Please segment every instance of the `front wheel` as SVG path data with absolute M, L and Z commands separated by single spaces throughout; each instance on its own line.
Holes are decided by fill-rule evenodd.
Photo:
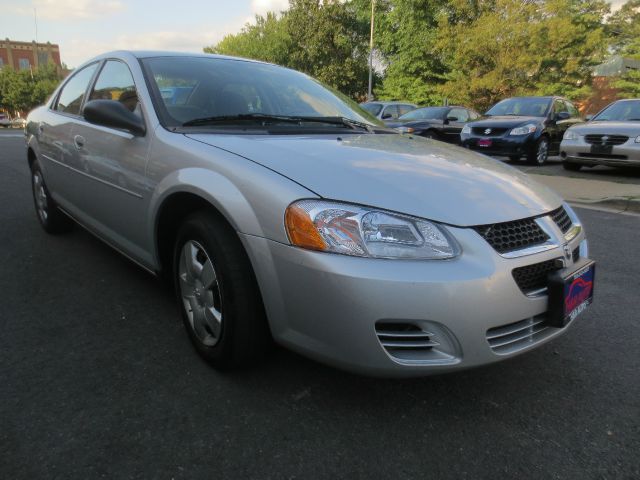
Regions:
M 202 211 L 189 216 L 179 230 L 174 250 L 174 281 L 176 295 L 185 326 L 192 342 L 199 354 L 216 368 L 225 369 L 247 365 L 258 360 L 269 348 L 271 338 L 257 282 L 248 258 L 237 235 L 221 217 L 209 212 Z
M 545 164 L 548 157 L 549 141 L 547 137 L 543 136 L 537 141 L 534 149 L 529 152 L 527 156 L 527 160 L 529 164 L 541 166 Z
M 423 138 L 432 139 L 436 139 L 437 141 L 438 137 L 437 134 L 433 131 L 431 130 L 425 131 L 422 135 Z

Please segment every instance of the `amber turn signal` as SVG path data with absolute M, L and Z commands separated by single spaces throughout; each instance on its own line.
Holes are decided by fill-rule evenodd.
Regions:
M 287 209 L 285 215 L 285 225 L 290 242 L 294 245 L 304 248 L 323 251 L 327 249 L 327 246 L 307 212 L 298 205 L 292 204 Z

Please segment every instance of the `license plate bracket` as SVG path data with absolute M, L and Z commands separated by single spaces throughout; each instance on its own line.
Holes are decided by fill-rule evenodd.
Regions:
M 492 140 L 490 139 L 479 139 L 477 143 L 478 146 L 481 147 L 490 147 L 492 144 Z
M 555 271 L 549 275 L 548 286 L 549 302 L 547 323 L 552 326 L 562 328 L 579 315 L 592 303 L 593 297 L 595 273 L 595 262 L 588 259 L 583 259 L 571 267 Z

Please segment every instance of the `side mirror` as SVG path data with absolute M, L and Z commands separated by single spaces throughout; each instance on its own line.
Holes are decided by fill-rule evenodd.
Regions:
M 458 121 L 458 117 L 453 116 L 449 116 L 445 119 L 448 121 L 454 121 L 452 122 Z
M 384 119 L 388 119 L 393 118 L 393 115 L 390 113 L 383 113 L 381 118 Z
M 86 103 L 83 114 L 85 119 L 89 122 L 93 124 L 114 128 L 126 130 L 137 136 L 144 136 L 146 129 L 143 120 L 125 107 L 122 103 L 114 100 L 93 100 Z
M 588 114 L 590 115 L 586 115 L 585 120 L 587 122 L 588 122 L 592 120 L 594 116 L 593 114 Z
M 567 120 L 571 118 L 571 116 L 569 112 L 560 112 L 555 115 L 555 119 L 556 121 L 560 121 Z

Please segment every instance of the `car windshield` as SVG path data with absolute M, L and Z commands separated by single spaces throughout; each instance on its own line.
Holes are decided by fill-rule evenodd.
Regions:
M 527 116 L 544 117 L 547 113 L 552 100 L 548 98 L 532 97 L 521 97 L 519 98 L 512 98 L 500 101 L 489 110 L 486 113 L 487 116 Z
M 221 125 L 255 123 L 257 127 L 269 123 L 285 122 L 291 128 L 313 125 L 313 128 L 349 128 L 350 121 L 371 125 L 382 125 L 348 98 L 304 74 L 288 69 L 268 64 L 230 59 L 229 58 L 186 57 L 155 57 L 142 60 L 147 76 L 156 90 L 156 107 L 164 124 L 170 127 L 211 125 L 217 128 Z M 301 118 L 316 120 L 313 122 L 291 121 Z M 347 122 L 335 121 L 346 118 Z
M 448 108 L 444 107 L 428 107 L 424 108 L 420 108 L 407 113 L 399 117 L 399 120 L 412 120 L 435 119 L 439 120 L 443 119 L 448 111 Z
M 616 102 L 610 105 L 592 119 L 599 121 L 640 121 L 640 100 L 635 100 L 633 101 L 622 101 Z
M 382 108 L 382 104 L 372 103 L 364 103 L 366 104 L 361 104 L 360 107 L 364 109 L 372 115 L 377 116 L 380 112 Z

